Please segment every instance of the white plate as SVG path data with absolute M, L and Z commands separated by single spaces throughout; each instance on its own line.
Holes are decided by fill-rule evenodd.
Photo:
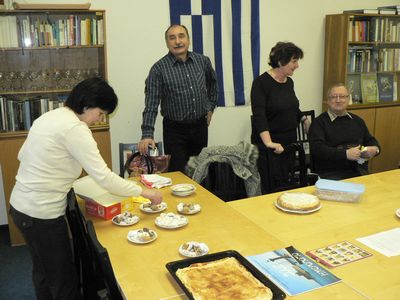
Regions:
M 177 211 L 182 214 L 190 215 L 195 214 L 201 211 L 201 207 L 200 204 L 197 204 L 193 203 L 193 209 L 186 211 L 183 210 L 184 204 L 186 203 L 179 203 L 177 206 Z
M 174 195 L 182 197 L 191 195 L 192 194 L 195 192 L 196 188 L 194 185 L 190 184 L 178 184 L 171 187 L 171 190 Z
M 139 231 L 141 231 L 144 229 L 139 229 L 135 230 L 132 230 L 128 232 L 127 239 L 131 242 L 139 244 L 146 244 L 154 241 L 158 237 L 156 232 L 150 229 L 149 231 L 154 233 L 154 237 L 150 240 L 146 241 L 139 239 L 138 234 L 139 236 Z
M 162 228 L 169 229 L 173 229 L 182 227 L 187 225 L 188 221 L 187 217 L 178 214 L 170 213 L 163 213 L 155 219 L 155 224 L 160 227 Z
M 201 254 L 196 253 L 195 251 L 191 251 L 184 249 L 183 248 L 184 244 L 182 244 L 179 248 L 179 253 L 184 256 L 189 257 L 197 257 L 202 256 L 208 253 L 209 252 L 209 248 L 208 247 L 205 243 L 201 243 L 193 241 L 185 243 L 185 244 L 190 243 L 196 245 L 196 246 L 199 245 L 201 246 L 202 250 Z
M 144 207 L 145 203 L 142 203 L 140 206 L 140 210 L 144 211 L 142 212 L 151 213 L 158 213 L 163 211 L 167 208 L 167 204 L 164 202 L 160 202 L 162 203 L 158 204 L 159 209 L 155 210 L 150 209 L 152 208 Z
M 398 218 L 399 217 L 400 219 L 400 208 L 396 210 L 396 214 Z
M 112 219 L 112 223 L 119 226 L 130 226 L 136 224 L 140 219 L 139 217 L 131 213 L 127 212 L 114 216 Z M 117 222 L 118 218 L 120 218 L 120 222 L 119 223 Z
M 320 204 L 317 208 L 309 210 L 302 210 L 304 211 L 298 210 L 293 210 L 281 207 L 277 202 L 277 199 L 275 202 L 275 206 L 279 209 L 285 212 L 288 212 L 298 214 L 307 214 L 320 210 L 320 209 L 322 205 Z

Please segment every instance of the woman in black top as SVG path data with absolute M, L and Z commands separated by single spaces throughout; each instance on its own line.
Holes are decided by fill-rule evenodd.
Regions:
M 297 61 L 303 57 L 303 51 L 291 42 L 278 42 L 271 50 L 269 57 L 269 64 L 272 68 L 255 79 L 252 85 L 251 93 L 252 117 L 252 143 L 257 145 L 260 153 L 259 155 L 258 166 L 261 178 L 262 188 L 263 194 L 270 191 L 268 175 L 268 169 L 267 151 L 269 147 L 276 154 L 274 158 L 278 169 L 282 169 L 283 160 L 278 157 L 284 150 L 285 146 L 297 140 L 296 129 L 300 121 L 305 122 L 306 128 L 309 126 L 309 122 L 305 116 L 303 116 L 299 108 L 299 101 L 294 91 L 294 85 L 293 81 L 290 77 L 299 66 Z

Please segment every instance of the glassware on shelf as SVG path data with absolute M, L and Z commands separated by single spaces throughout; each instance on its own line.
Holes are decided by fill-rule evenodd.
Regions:
M 18 71 L 16 77 L 19 84 L 16 90 L 23 91 L 27 90 L 27 85 L 28 75 L 29 77 L 28 71 Z
M 37 82 L 39 77 L 39 72 L 33 70 L 28 72 L 29 75 L 28 76 L 31 82 L 30 83 L 30 89 L 33 90 L 37 90 L 38 88 Z
M 5 73 L 6 72 L 0 71 L 0 91 L 4 91 L 6 86 Z
M 98 69 L 90 69 L 90 77 L 100 77 L 100 73 Z
M 45 90 L 51 88 L 51 83 L 49 82 L 50 78 L 50 71 L 46 69 L 40 72 L 41 84 L 40 89 Z
M 6 89 L 11 90 L 9 91 L 14 91 L 14 84 L 16 80 L 16 72 L 12 71 L 8 71 L 10 72 L 5 72 Z
M 62 78 L 62 74 L 60 70 L 56 69 L 55 68 L 51 74 L 51 76 L 55 83 L 56 89 L 60 89 L 60 82 Z
M 79 69 L 75 69 L 74 71 L 73 69 L 73 75 L 72 73 L 74 80 L 74 86 L 80 82 L 84 79 L 83 75 L 83 70 Z
M 72 71 L 71 69 L 67 69 L 62 72 L 62 74 L 64 83 L 63 87 L 66 89 L 71 89 L 73 84 L 72 81 L 73 77 L 72 75 Z

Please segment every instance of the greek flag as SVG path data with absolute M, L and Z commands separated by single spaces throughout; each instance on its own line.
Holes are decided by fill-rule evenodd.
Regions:
M 170 18 L 171 24 L 181 24 L 187 26 L 191 39 L 191 51 L 204 54 L 210 58 L 217 74 L 219 87 L 218 106 L 235 106 L 248 104 L 250 100 L 250 90 L 253 79 L 259 75 L 260 55 L 259 5 L 259 0 L 170 0 Z

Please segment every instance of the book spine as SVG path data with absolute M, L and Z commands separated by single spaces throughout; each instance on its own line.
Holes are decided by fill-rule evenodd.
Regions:
M 87 45 L 86 43 L 87 39 L 86 38 L 86 23 L 85 19 L 81 19 L 81 43 L 79 43 L 83 46 Z

